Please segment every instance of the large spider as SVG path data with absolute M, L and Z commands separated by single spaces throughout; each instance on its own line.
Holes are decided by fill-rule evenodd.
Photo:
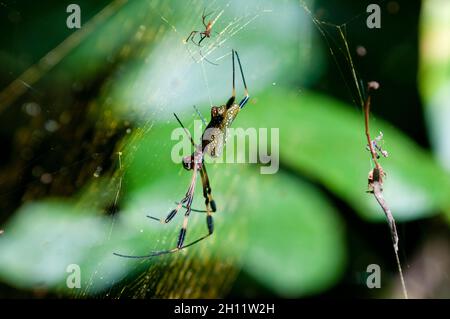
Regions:
M 176 247 L 171 249 L 152 252 L 146 255 L 136 256 L 113 253 L 117 256 L 131 258 L 146 258 L 176 252 L 193 245 L 212 235 L 214 227 L 213 222 L 212 213 L 216 211 L 216 204 L 212 197 L 210 184 L 204 161 L 205 153 L 212 157 L 217 157 L 221 152 L 226 140 L 227 129 L 229 128 L 239 112 L 246 104 L 249 100 L 249 96 L 245 79 L 238 53 L 232 49 L 232 95 L 225 105 L 211 107 L 211 120 L 203 132 L 201 145 L 195 143 L 189 132 L 174 113 L 177 120 L 186 133 L 195 149 L 192 154 L 183 158 L 183 167 L 187 170 L 193 170 L 192 178 L 188 189 L 184 197 L 170 213 L 164 219 L 148 216 L 150 218 L 165 224 L 171 221 L 182 207 L 186 209 L 182 226 L 178 238 Z M 206 220 L 208 232 L 207 234 L 187 244 L 184 245 L 190 212 L 194 211 L 191 207 L 194 195 L 198 172 L 200 173 L 205 201 L 206 210 L 201 212 L 206 212 Z M 238 103 L 235 102 L 235 55 L 237 59 L 245 91 L 245 97 Z

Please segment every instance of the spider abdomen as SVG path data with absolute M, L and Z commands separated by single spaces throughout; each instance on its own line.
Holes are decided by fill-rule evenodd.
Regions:
M 213 107 L 211 110 L 211 120 L 204 132 L 202 138 L 202 147 L 204 152 L 212 157 L 217 157 L 221 155 L 224 146 L 226 142 L 227 137 L 228 129 L 232 124 L 238 113 L 241 107 L 238 104 L 234 103 L 227 109 L 225 105 L 218 107 Z

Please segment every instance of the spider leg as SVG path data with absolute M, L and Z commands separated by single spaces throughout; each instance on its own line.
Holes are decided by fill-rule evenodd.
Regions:
M 197 178 L 197 172 L 199 169 L 199 163 L 194 163 L 193 170 L 193 174 L 190 185 L 183 200 L 177 204 L 177 208 L 170 212 L 164 221 L 164 223 L 168 223 L 176 214 L 185 202 L 186 204 L 186 210 L 181 230 L 178 236 L 177 245 L 176 247 L 171 249 L 152 252 L 150 254 L 137 256 L 133 255 L 127 255 L 116 253 L 113 254 L 120 257 L 138 259 L 149 258 L 165 254 L 170 254 L 191 246 L 210 236 L 213 232 L 213 225 L 212 212 L 216 212 L 216 206 L 214 200 L 212 199 L 209 181 L 203 161 L 203 154 L 195 154 L 200 157 L 202 164 L 200 167 L 200 174 L 202 179 L 203 191 L 207 212 L 207 220 L 208 234 L 201 237 L 185 245 L 184 245 L 189 217 L 192 210 L 191 207 L 195 191 L 195 187 Z M 188 131 L 184 126 L 174 112 L 176 118 L 189 137 L 193 145 L 196 146 Z M 155 220 L 161 221 L 163 220 L 150 216 L 146 216 Z
M 194 38 L 195 34 L 199 32 L 200 31 L 192 31 L 186 39 L 185 42 L 186 44 L 189 40 L 190 39 L 193 41 L 192 39 Z
M 191 144 L 195 147 L 193 148 L 197 148 L 197 146 L 194 141 L 190 133 L 183 124 L 176 114 L 177 113 L 173 113 L 176 119 L 185 132 L 186 134 L 189 138 L 191 142 Z
M 181 203 L 177 203 L 177 207 L 170 212 L 164 220 L 163 219 L 147 215 L 148 218 L 158 221 L 162 223 L 167 223 L 171 221 L 175 216 L 179 210 L 189 199 L 193 181 L 191 181 L 191 185 L 187 192 L 185 196 L 180 202 Z M 192 137 L 181 121 L 175 113 L 174 114 L 175 118 L 176 118 L 180 125 L 184 130 L 186 134 L 189 138 L 191 142 L 195 149 L 197 147 Z M 193 178 L 194 180 L 194 176 L 197 174 L 194 174 Z
M 203 213 L 207 213 L 207 211 L 205 210 L 191 208 L 191 212 Z M 186 209 L 187 208 L 184 204 L 182 207 Z M 179 202 L 175 202 L 175 204 L 179 204 Z
M 203 187 L 203 195 L 205 199 L 205 202 L 206 210 L 191 209 L 191 211 L 195 212 L 204 213 L 211 215 L 216 212 L 216 206 L 215 202 L 212 197 L 211 192 L 211 188 L 209 182 L 209 178 L 206 169 L 205 165 L 203 165 L 201 170 L 200 171 L 201 178 Z M 212 228 L 212 220 L 211 218 L 211 222 L 207 222 L 209 231 L 209 225 L 210 223 Z M 186 208 L 188 207 L 182 206 Z M 212 234 L 212 229 L 211 232 Z
M 193 196 L 190 197 L 188 201 L 186 206 L 187 210 L 185 214 L 184 222 L 179 234 L 177 243 L 177 247 L 169 250 L 156 251 L 147 255 L 135 256 L 125 255 L 114 253 L 116 255 L 121 257 L 130 258 L 134 258 L 138 259 L 149 258 L 166 254 L 174 253 L 181 250 L 191 246 L 205 239 L 213 234 L 214 228 L 212 213 L 216 211 L 216 207 L 214 201 L 210 195 L 211 191 L 206 170 L 203 169 L 204 165 L 200 171 L 202 178 L 204 193 L 206 199 L 205 203 L 207 208 L 207 215 L 206 219 L 208 231 L 208 234 L 205 235 L 185 245 L 184 244 L 185 239 L 188 220 L 191 211 L 192 211 L 191 207 Z M 192 189 L 192 196 L 194 192 Z
M 238 53 L 235 50 L 234 53 L 236 56 L 239 66 L 242 79 L 244 85 L 245 93 L 245 97 L 240 101 L 239 105 L 241 109 L 243 108 L 248 101 L 249 99 L 249 95 L 245 79 L 243 71 L 239 57 Z M 234 67 L 233 69 L 233 74 L 234 72 Z M 233 61 L 234 63 L 234 60 Z
M 213 65 L 217 66 L 219 64 L 209 61 L 202 53 L 200 48 L 199 53 L 203 60 L 204 60 Z
M 211 189 L 208 176 L 205 165 L 203 163 L 200 173 L 201 178 L 203 187 L 203 195 L 205 199 L 205 203 L 207 212 L 216 212 L 216 206 L 215 202 L 212 197 L 211 193 Z
M 201 32 L 201 34 L 200 32 L 201 38 L 197 44 L 200 48 L 201 44 L 201 43 L 207 36 L 205 32 Z
M 216 66 L 219 65 L 219 64 L 212 62 L 205 57 L 202 53 L 200 49 L 199 52 L 199 53 L 201 57 L 201 59 L 197 61 L 194 57 L 191 51 L 187 48 L 188 51 L 192 59 L 195 63 L 199 63 L 203 60 L 204 60 L 209 63 Z
M 187 199 L 187 208 L 184 219 L 182 227 L 178 236 L 177 247 L 168 250 L 164 250 L 152 252 L 150 254 L 137 256 L 120 254 L 118 253 L 112 253 L 115 255 L 120 257 L 129 258 L 134 258 L 138 259 L 143 258 L 148 258 L 165 254 L 173 253 L 180 250 L 190 246 L 207 237 L 205 236 L 197 240 L 186 245 L 183 245 L 185 240 L 188 221 L 189 216 L 191 211 L 191 206 L 193 199 L 195 189 L 195 185 L 197 177 L 197 165 L 194 165 L 194 170 L 193 175 L 190 186 L 188 190 L 186 195 Z M 177 206 L 181 207 L 181 203 Z M 172 210 L 168 217 L 172 214 Z M 175 211 L 174 215 L 177 213 Z
M 174 253 L 181 250 L 191 246 L 205 239 L 211 235 L 212 234 L 208 234 L 201 237 L 181 247 L 177 247 L 169 250 L 156 251 L 147 255 L 125 255 L 117 253 L 112 253 L 115 255 L 120 257 L 138 259 L 144 259 L 159 256 L 161 255 Z
M 202 21 L 205 28 L 207 28 L 207 23 L 205 21 L 206 17 L 207 17 L 213 13 L 211 12 L 205 15 L 205 12 L 206 8 L 204 8 L 202 16 Z
M 165 224 L 170 222 L 175 216 L 181 207 L 186 207 L 184 206 L 183 206 L 189 198 L 189 189 L 188 192 L 182 200 L 178 203 L 177 202 L 177 207 L 170 212 L 165 219 L 154 217 L 149 215 L 145 216 L 153 220 L 158 221 Z
M 232 95 L 228 101 L 227 100 L 226 107 L 227 109 L 231 107 L 234 103 L 236 95 L 235 82 L 235 62 L 234 55 L 235 51 L 233 49 L 232 51 Z
M 199 116 L 202 121 L 203 125 L 207 126 L 207 124 L 206 120 L 198 109 L 194 104 L 193 107 L 196 112 Z
M 192 190 L 192 195 L 187 202 L 187 207 L 184 218 L 181 230 L 180 231 L 177 242 L 177 248 L 179 249 L 183 246 L 186 234 L 188 222 L 191 211 L 191 206 L 193 199 L 196 177 L 193 179 L 194 185 L 193 183 L 194 186 Z M 195 176 L 197 175 L 196 168 L 195 170 Z
M 193 37 L 192 36 L 191 41 L 192 43 L 197 46 L 201 46 L 197 43 L 199 42 L 195 42 Z
M 216 212 L 216 206 L 214 201 L 211 195 L 211 190 L 209 186 L 209 181 L 207 175 L 206 170 L 204 165 L 201 166 L 200 173 L 204 190 L 204 194 L 207 194 L 207 198 L 205 202 L 207 210 L 207 222 L 208 234 L 203 236 L 196 240 L 186 245 L 184 243 L 189 218 L 191 211 L 191 206 L 193 199 L 195 184 L 197 167 L 196 164 L 194 168 L 195 174 L 193 179 L 192 188 L 192 195 L 187 202 L 186 206 L 187 208 L 184 219 L 183 223 L 178 239 L 177 243 L 177 247 L 175 251 L 180 250 L 193 245 L 209 236 L 213 233 L 214 225 L 213 227 L 212 211 Z M 168 252 L 174 252 L 173 249 Z
M 183 223 L 183 228 L 181 229 L 178 241 L 177 248 L 175 251 L 183 249 L 193 245 L 210 236 L 213 234 L 214 228 L 212 213 L 216 211 L 216 206 L 214 201 L 211 195 L 211 190 L 206 170 L 203 164 L 200 172 L 203 188 L 203 193 L 205 197 L 206 212 L 207 214 L 206 219 L 208 231 L 208 234 L 205 235 L 189 243 L 190 244 L 183 245 L 185 237 L 187 225 L 188 218 L 191 211 L 191 207 L 190 206 L 192 202 L 192 198 L 188 201 L 187 206 L 187 210 L 185 215 L 185 219 Z M 174 252 L 172 249 L 168 253 Z
M 197 176 L 197 168 L 195 164 L 194 165 L 194 170 L 190 185 L 186 193 L 184 198 L 178 203 L 177 202 L 177 207 L 170 212 L 164 220 L 159 218 L 148 215 L 146 216 L 149 218 L 160 222 L 165 224 L 170 222 L 175 216 L 181 207 L 185 207 L 183 206 L 186 202 L 187 204 L 185 208 L 189 211 L 191 210 L 190 206 L 192 202 L 195 188 L 195 184 Z

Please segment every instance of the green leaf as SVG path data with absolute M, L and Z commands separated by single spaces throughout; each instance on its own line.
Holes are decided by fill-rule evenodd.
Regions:
M 419 78 L 420 90 L 424 103 L 427 122 L 432 144 L 435 152 L 443 167 L 450 171 L 450 144 L 448 140 L 450 133 L 450 92 L 450 50 L 448 49 L 450 44 L 448 35 L 450 31 L 450 3 L 441 1 L 429 0 L 424 2 L 421 10 L 420 33 L 420 69 Z
M 46 289 L 60 287 L 66 287 L 67 269 L 69 265 L 75 264 L 80 265 L 83 291 L 93 283 L 92 278 L 95 277 L 93 269 L 94 266 L 99 277 L 104 276 L 103 288 L 111 283 L 110 279 L 123 274 L 125 268 L 120 264 L 112 262 L 111 246 L 115 244 L 108 239 L 110 226 L 107 218 L 98 216 L 94 217 L 90 214 L 80 214 L 80 211 L 68 202 L 52 200 L 52 201 L 28 204 L 21 208 L 14 217 L 5 227 L 5 232 L 0 241 L 0 266 L 0 275 L 4 281 L 23 288 L 33 288 Z M 99 261 L 103 258 L 104 263 L 100 266 Z M 94 290 L 100 288 L 96 286 Z
M 251 191 L 246 192 L 246 199 L 238 209 L 241 214 L 250 212 L 250 219 L 248 229 L 248 248 L 242 262 L 244 271 L 266 286 L 271 288 L 280 295 L 286 297 L 297 297 L 322 291 L 333 285 L 342 273 L 345 262 L 344 229 L 343 224 L 336 211 L 317 190 L 293 177 L 282 172 L 275 175 L 263 175 L 245 176 L 244 190 L 250 187 Z
M 104 291 L 130 273 L 139 273 L 150 265 L 164 265 L 168 260 L 172 264 L 178 260 L 181 266 L 193 259 L 205 266 L 192 272 L 197 276 L 201 276 L 213 257 L 241 268 L 268 288 L 283 296 L 297 296 L 314 293 L 331 286 L 339 277 L 345 263 L 345 254 L 343 225 L 336 212 L 316 189 L 283 173 L 272 175 L 260 175 L 259 170 L 243 164 L 217 164 L 207 165 L 218 210 L 214 215 L 215 231 L 212 237 L 180 253 L 144 260 L 127 259 L 113 256 L 113 252 L 135 255 L 145 254 L 151 251 L 174 247 L 184 213 L 179 214 L 171 224 L 165 225 L 149 220 L 146 215 L 164 217 L 185 192 L 192 173 L 175 168 L 179 163 L 158 162 L 173 145 L 169 142 L 161 143 L 161 139 L 167 139 L 167 126 L 154 126 L 149 133 L 150 139 L 135 140 L 135 152 L 124 162 L 126 166 L 123 192 L 127 195 L 121 203 L 122 209 L 117 217 L 100 216 L 94 207 L 88 213 L 89 207 L 85 201 L 93 198 L 92 194 L 79 198 L 79 203 L 55 201 L 48 201 L 25 205 L 5 227 L 5 233 L 0 239 L 0 275 L 4 281 L 25 288 L 43 288 L 74 293 L 66 287 L 67 265 L 79 264 L 82 275 L 82 289 L 79 295 L 89 295 Z M 206 233 L 205 214 L 191 213 L 186 241 L 190 242 Z M 138 176 L 147 161 L 147 169 L 174 165 L 173 173 L 164 172 Z M 202 208 L 203 200 L 199 180 L 193 207 Z M 151 159 L 145 149 L 160 150 L 155 158 Z M 135 184 L 130 184 L 130 178 L 140 180 Z
M 240 114 L 240 118 L 236 121 L 236 126 L 249 127 L 271 127 L 280 129 L 280 163 L 321 183 L 346 201 L 366 219 L 380 221 L 384 219 L 384 215 L 372 197 L 365 193 L 367 189 L 367 177 L 371 166 L 364 133 L 364 121 L 362 112 L 358 112 L 338 101 L 308 92 L 297 93 L 273 87 L 258 97 Z M 385 147 L 390 153 L 389 157 L 380 161 L 387 174 L 384 186 L 384 194 L 397 220 L 408 220 L 426 217 L 446 209 L 450 206 L 450 199 L 448 195 L 450 188 L 450 178 L 428 153 L 399 131 L 383 121 L 372 116 L 371 127 L 373 137 L 380 131 L 384 132 Z M 376 109 L 376 98 L 374 100 L 372 109 Z
M 343 239 L 343 226 L 335 211 L 317 190 L 283 173 L 272 175 L 261 175 L 259 171 L 240 164 L 213 164 L 208 166 L 214 198 L 218 206 L 218 213 L 214 214 L 216 229 L 213 238 L 209 239 L 208 248 L 226 260 L 231 255 L 243 253 L 241 259 L 243 270 L 269 288 L 284 296 L 297 296 L 314 293 L 330 286 L 340 276 L 345 260 L 345 251 Z M 175 165 L 168 157 L 175 142 L 160 143 L 169 140 L 170 136 L 167 126 L 155 125 L 140 142 L 127 173 L 127 179 L 136 179 L 141 176 L 139 183 L 156 184 L 142 193 L 143 184 L 136 189 L 135 196 L 129 200 L 130 205 L 129 212 L 147 208 L 151 212 L 151 202 L 157 199 L 166 198 L 166 208 L 153 212 L 158 216 L 169 211 L 173 201 L 179 200 L 186 190 L 191 174 L 182 169 L 180 162 Z M 206 231 L 203 216 L 199 217 L 195 214 L 191 217 L 189 233 L 198 233 L 199 236 Z M 197 185 L 197 197 L 193 207 L 202 207 L 201 186 Z M 155 164 L 163 168 L 156 170 L 150 169 Z M 139 243 L 133 243 L 128 247 L 137 247 Z M 153 178 L 142 178 L 150 174 Z M 159 152 L 155 154 L 155 146 Z M 200 225 L 196 221 L 200 218 Z M 172 171 L 168 172 L 170 166 Z

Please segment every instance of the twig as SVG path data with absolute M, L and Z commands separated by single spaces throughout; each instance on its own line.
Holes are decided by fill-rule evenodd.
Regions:
M 369 129 L 370 106 L 371 102 L 370 91 L 379 89 L 379 84 L 376 82 L 368 82 L 368 95 L 364 104 L 365 126 L 365 132 L 368 142 L 369 148 L 375 167 L 369 174 L 369 192 L 373 194 L 381 208 L 382 208 L 387 218 L 390 229 L 392 241 L 402 287 L 405 299 L 408 299 L 408 295 L 398 254 L 398 246 L 399 238 L 397 233 L 395 220 L 392 213 L 383 196 L 382 191 L 383 178 L 385 174 L 377 159 L 377 154 L 374 148 Z
M 382 172 L 381 166 L 380 165 L 377 160 L 377 155 L 375 150 L 373 146 L 372 140 L 370 136 L 369 125 L 370 108 L 371 100 L 370 91 L 372 90 L 376 90 L 379 88 L 379 84 L 373 81 L 368 83 L 368 95 L 364 104 L 365 126 L 365 134 L 367 138 L 370 151 L 372 158 L 377 169 L 381 172 Z

